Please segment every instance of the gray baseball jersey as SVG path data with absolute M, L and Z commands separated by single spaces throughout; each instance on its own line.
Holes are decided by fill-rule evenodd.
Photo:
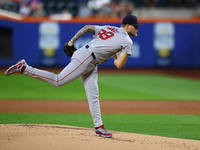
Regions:
M 66 84 L 80 77 L 81 77 L 86 93 L 89 105 L 90 110 L 93 120 L 95 128 L 96 127 L 103 125 L 100 110 L 99 97 L 98 82 L 97 84 L 98 77 L 98 73 L 97 64 L 100 64 L 104 62 L 108 59 L 113 55 L 121 51 L 131 56 L 131 50 L 133 45 L 132 41 L 129 36 L 124 29 L 116 27 L 110 26 L 95 26 L 95 32 L 94 39 L 85 46 L 76 51 L 73 55 L 69 64 L 58 74 L 56 74 L 29 66 L 28 65 L 23 73 L 51 84 L 58 87 Z M 71 94 L 70 92 L 65 94 Z
M 108 59 L 113 55 L 120 51 L 121 51 L 130 55 L 131 55 L 131 50 L 133 46 L 133 42 L 132 41 L 125 30 L 123 28 L 119 28 L 112 26 L 95 26 L 95 32 L 94 39 L 88 44 L 91 48 L 95 55 L 99 63 L 100 64 L 104 62 Z

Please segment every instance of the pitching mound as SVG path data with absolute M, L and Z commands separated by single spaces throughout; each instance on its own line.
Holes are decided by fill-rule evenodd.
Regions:
M 200 150 L 200 141 L 192 140 L 181 139 L 161 137 L 155 136 L 145 135 L 128 133 L 112 131 L 113 135 L 113 138 L 105 138 L 94 136 L 94 132 L 93 129 L 68 126 L 54 125 L 46 125 L 42 124 L 38 125 L 34 124 L 12 124 L 8 125 L 0 125 L 0 150 L 40 150 L 38 149 L 46 150 L 98 150 L 134 150 L 132 149 L 139 150 L 173 150 Z

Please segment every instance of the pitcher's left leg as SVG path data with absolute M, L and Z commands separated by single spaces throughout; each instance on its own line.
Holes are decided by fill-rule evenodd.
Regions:
M 90 110 L 93 120 L 95 127 L 97 127 L 101 125 L 102 125 L 101 112 L 100 112 L 99 95 L 98 84 L 97 82 L 98 78 L 98 74 L 97 67 L 95 67 L 94 70 L 93 70 L 90 72 L 81 76 L 82 81 L 85 89 L 89 105 Z
M 94 70 L 90 72 L 81 76 L 87 96 L 90 110 L 91 116 L 92 114 L 93 121 L 95 128 L 95 135 L 105 137 L 112 137 L 112 134 L 106 130 L 104 126 L 102 121 L 100 108 L 99 97 L 98 81 L 98 70 L 97 66 L 93 69 Z

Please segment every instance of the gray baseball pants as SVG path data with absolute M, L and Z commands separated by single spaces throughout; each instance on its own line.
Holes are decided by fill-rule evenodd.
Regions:
M 70 82 L 80 77 L 81 77 L 86 93 L 89 105 L 91 116 L 92 114 L 93 122 L 95 127 L 101 126 L 103 124 L 102 122 L 100 108 L 99 98 L 98 79 L 98 69 L 94 59 L 92 55 L 91 56 L 92 51 L 91 50 L 84 47 L 75 52 L 71 59 L 71 62 L 58 74 L 54 74 L 54 73 L 35 68 L 29 66 L 28 65 L 23 73 L 31 77 L 36 78 L 43 81 L 51 84 L 57 87 L 59 87 L 69 83 Z M 71 93 L 67 93 L 65 94 L 69 94 Z

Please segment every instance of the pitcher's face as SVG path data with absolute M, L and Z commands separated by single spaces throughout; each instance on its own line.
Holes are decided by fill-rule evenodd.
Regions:
M 139 30 L 138 26 L 134 25 L 128 25 L 128 34 L 136 37 L 137 36 L 138 28 Z

